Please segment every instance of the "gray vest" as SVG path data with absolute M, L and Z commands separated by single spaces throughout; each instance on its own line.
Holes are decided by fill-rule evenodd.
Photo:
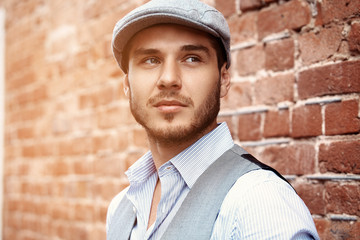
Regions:
M 234 147 L 227 151 L 208 168 L 197 180 L 184 200 L 178 211 L 166 230 L 161 239 L 166 240 L 207 240 L 211 238 L 212 230 L 224 198 L 237 179 L 248 172 L 259 169 L 264 169 L 273 171 L 281 178 L 286 181 L 277 171 L 257 160 L 238 145 L 234 145 Z M 118 206 L 111 220 L 107 240 L 128 240 L 135 222 L 136 216 L 131 202 L 125 196 Z

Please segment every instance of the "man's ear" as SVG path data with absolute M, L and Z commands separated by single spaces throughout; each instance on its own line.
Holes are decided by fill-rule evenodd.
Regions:
M 123 80 L 124 92 L 127 97 L 129 97 L 129 92 L 130 88 L 129 85 L 128 74 L 126 74 Z
M 225 62 L 221 68 L 220 75 L 221 86 L 220 87 L 220 96 L 221 98 L 226 96 L 230 88 L 231 79 L 231 75 L 229 69 L 226 68 L 227 63 Z

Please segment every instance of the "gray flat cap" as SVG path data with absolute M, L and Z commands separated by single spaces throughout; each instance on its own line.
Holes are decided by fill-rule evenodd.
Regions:
M 206 32 L 220 39 L 226 52 L 227 67 L 230 67 L 230 33 L 228 25 L 223 15 L 216 9 L 204 3 L 197 0 L 152 0 L 130 12 L 124 17 L 118 21 L 113 31 L 112 48 L 115 57 L 121 69 L 125 72 L 127 67 L 123 64 L 122 60 L 124 48 L 128 42 L 137 32 L 154 25 L 164 23 L 170 23 L 183 25 Z

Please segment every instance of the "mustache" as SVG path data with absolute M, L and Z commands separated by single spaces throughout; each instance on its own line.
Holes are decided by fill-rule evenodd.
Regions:
M 182 104 L 187 105 L 194 106 L 193 100 L 189 97 L 182 95 L 175 91 L 162 91 L 156 95 L 152 97 L 147 101 L 147 105 L 153 105 L 165 99 L 169 99 L 181 102 Z

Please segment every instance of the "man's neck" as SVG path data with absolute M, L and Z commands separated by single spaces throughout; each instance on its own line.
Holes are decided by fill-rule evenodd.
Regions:
M 149 144 L 155 166 L 157 170 L 159 169 L 161 165 L 162 165 L 174 157 L 193 144 L 197 141 L 202 137 L 211 131 L 216 128 L 217 124 L 215 122 L 215 125 L 211 125 L 204 131 L 200 134 L 189 140 L 181 142 L 171 142 L 167 143 L 162 141 L 158 141 L 150 136 L 148 136 L 149 140 Z

